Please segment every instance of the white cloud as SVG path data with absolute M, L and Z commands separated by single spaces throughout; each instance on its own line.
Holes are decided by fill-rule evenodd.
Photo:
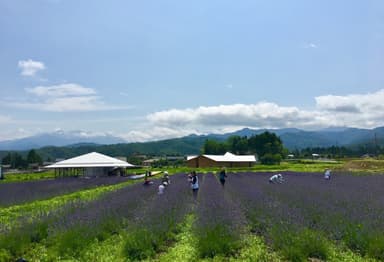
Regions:
M 296 107 L 281 107 L 276 104 L 267 102 L 259 102 L 261 103 L 248 105 L 244 104 L 224 105 L 205 107 L 200 107 L 193 109 L 178 110 L 174 109 L 158 112 L 148 115 L 147 119 L 155 125 L 173 127 L 180 127 L 193 125 L 204 126 L 243 126 L 264 127 L 262 126 L 274 127 L 282 122 L 281 120 L 294 122 L 299 118 L 303 118 L 307 117 Z
M 97 94 L 95 90 L 91 88 L 87 88 L 77 84 L 71 83 L 67 83 L 69 84 L 65 84 L 50 86 L 39 86 L 32 88 L 26 88 L 25 90 L 29 93 L 42 97 L 46 96 L 47 97 L 56 97 L 75 96 L 92 95 Z
M 306 43 L 301 46 L 306 49 L 315 49 L 319 47 L 317 44 L 310 42 Z
M 384 125 L 384 89 L 383 89 L 373 93 L 361 94 L 352 94 L 344 96 L 338 96 L 332 95 L 320 96 L 315 98 L 317 107 L 318 110 L 336 123 L 342 123 L 347 126 L 366 128 L 371 128 Z
M 159 127 L 172 130 L 173 134 L 179 132 L 183 134 L 185 130 L 195 130 L 196 134 L 213 133 L 221 133 L 225 131 L 238 129 L 246 127 L 253 128 L 282 128 L 295 127 L 310 130 L 334 126 L 347 126 L 361 128 L 373 128 L 384 124 L 384 89 L 374 93 L 364 94 L 352 94 L 344 96 L 327 95 L 321 96 L 315 98 L 316 106 L 315 110 L 306 110 L 295 107 L 288 107 L 269 102 L 260 102 L 256 104 L 241 104 L 225 105 L 180 109 L 172 109 L 153 113 L 148 115 L 147 118 L 154 127 Z M 145 134 L 149 137 L 152 135 L 147 133 Z
M 46 68 L 43 62 L 35 61 L 34 61 L 30 59 L 28 60 L 22 60 L 18 61 L 18 66 L 22 71 L 21 70 L 21 75 L 26 76 L 35 76 L 35 74 L 39 71 L 43 70 Z
M 79 129 L 85 129 L 92 125 L 98 128 L 102 126 L 119 126 L 121 136 L 130 142 L 139 142 L 172 138 L 193 134 L 225 133 L 234 131 L 245 127 L 254 128 L 285 128 L 292 127 L 310 130 L 335 126 L 344 126 L 360 128 L 372 128 L 384 125 L 384 89 L 375 92 L 362 94 L 335 95 L 331 94 L 315 97 L 313 109 L 309 110 L 294 106 L 285 106 L 266 101 L 253 104 L 237 104 L 210 106 L 202 106 L 193 108 L 173 109 L 151 113 L 146 116 L 128 116 L 116 116 L 112 118 L 98 118 L 75 122 L 74 126 Z M 29 93 L 35 96 L 37 101 L 26 103 L 20 103 L 14 106 L 30 109 L 59 112 L 74 111 L 88 111 L 115 109 L 104 103 L 101 98 L 95 95 L 96 91 L 92 89 L 80 88 L 52 88 L 29 89 Z M 121 130 L 125 124 L 136 127 L 134 129 Z M 0 118 L 0 122 L 8 121 L 6 117 Z
M 80 85 L 72 83 L 65 84 L 50 86 L 40 86 L 33 88 L 25 88 L 26 92 L 35 96 L 33 99 L 29 99 L 27 102 L 13 101 L 3 101 L 3 105 L 11 107 L 44 111 L 57 112 L 93 111 L 118 110 L 130 108 L 126 106 L 121 106 L 109 105 L 104 102 L 101 97 L 96 95 L 98 93 L 93 89 L 84 87 Z
M 324 111 L 340 112 L 349 113 L 355 114 L 356 112 L 367 113 L 377 113 L 374 111 L 384 111 L 384 105 L 383 103 L 384 99 L 384 88 L 374 93 L 362 94 L 352 94 L 344 96 L 338 96 L 332 95 L 320 96 L 315 98 L 318 109 Z
M 171 127 L 167 127 L 151 126 L 153 127 L 144 128 L 141 130 L 133 130 L 121 135 L 127 142 L 141 142 L 157 140 L 161 140 L 180 137 L 186 136 L 192 134 L 199 134 L 197 130 L 191 129 L 176 129 Z
M 6 124 L 10 122 L 11 122 L 12 119 L 8 116 L 2 115 L 0 115 L 0 124 Z

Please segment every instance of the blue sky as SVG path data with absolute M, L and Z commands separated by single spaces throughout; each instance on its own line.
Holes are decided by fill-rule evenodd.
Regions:
M 286 1 L 229 0 L 203 1 L 154 1 L 16 0 L 0 0 L 0 141 L 59 129 L 68 130 L 83 130 L 97 134 L 108 133 L 123 137 L 129 141 L 144 141 L 183 136 L 189 134 L 221 133 L 246 127 L 255 128 L 274 128 L 295 127 L 305 129 L 317 129 L 332 126 L 344 126 L 371 128 L 384 125 L 384 2 L 378 0 L 356 1 L 310 1 L 306 0 Z

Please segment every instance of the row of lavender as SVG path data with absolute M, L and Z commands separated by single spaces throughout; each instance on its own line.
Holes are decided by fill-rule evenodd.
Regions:
M 209 172 L 209 174 L 204 175 L 197 201 L 196 210 L 196 219 L 194 227 L 197 240 L 197 252 L 199 258 L 213 258 L 217 256 L 221 256 L 226 257 L 235 255 L 241 244 L 241 236 L 246 224 L 245 218 L 237 203 L 226 193 L 224 188 L 213 174 Z
M 70 193 L 85 189 L 93 188 L 98 186 L 111 185 L 127 181 L 127 177 L 119 177 L 96 177 L 92 178 L 78 177 L 72 177 L 35 181 L 0 184 L 0 207 L 6 207 L 36 200 L 47 199 L 56 196 Z

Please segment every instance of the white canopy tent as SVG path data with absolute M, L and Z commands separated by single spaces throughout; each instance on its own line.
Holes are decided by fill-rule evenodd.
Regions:
M 55 172 L 61 175 L 77 175 L 80 173 L 87 176 L 101 176 L 110 174 L 114 170 L 124 168 L 133 167 L 135 166 L 125 161 L 102 154 L 95 152 L 82 155 L 72 158 L 66 160 L 60 161 L 54 164 L 46 166 L 45 168 L 50 169 L 55 169 Z

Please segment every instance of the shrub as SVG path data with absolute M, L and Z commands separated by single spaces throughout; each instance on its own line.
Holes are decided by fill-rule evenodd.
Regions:
M 313 231 L 308 229 L 304 229 L 297 232 L 292 229 L 288 229 L 282 230 L 277 228 L 273 230 L 272 235 L 273 243 L 276 249 L 280 249 L 282 254 L 287 260 L 292 261 L 306 261 L 310 258 L 315 258 L 325 260 L 329 257 L 330 252 L 329 247 L 327 244 L 327 239 L 319 232 Z
M 368 248 L 367 249 L 367 254 L 368 256 L 378 260 L 380 261 L 384 261 L 384 235 L 375 235 L 377 236 L 372 236 L 370 239 Z
M 367 233 L 360 224 L 356 225 L 351 223 L 352 224 L 348 224 L 344 230 L 343 240 L 349 249 L 362 255 L 363 256 L 365 255 L 369 244 L 369 238 Z
M 268 153 L 260 157 L 260 159 L 261 163 L 267 165 L 280 164 L 282 158 L 280 154 L 274 154 Z
M 197 247 L 199 254 L 200 258 L 212 258 L 218 255 L 228 256 L 233 255 L 235 250 L 239 247 L 239 241 L 238 237 L 233 234 L 225 225 L 217 224 L 210 228 L 201 228 L 197 236 Z
M 86 226 L 76 225 L 76 226 L 67 230 L 63 232 L 59 232 L 53 240 L 55 244 L 56 249 L 59 255 L 64 256 L 69 256 L 78 257 L 83 249 L 89 245 L 95 239 L 96 233 L 90 227 Z
M 15 228 L 9 232 L 4 234 L 0 235 L 0 252 L 0 257 L 8 255 L 15 257 L 19 256 L 26 251 L 26 250 L 31 243 L 38 243 L 47 238 L 48 236 L 48 222 L 35 222 L 37 223 L 28 224 L 19 228 Z
M 154 235 L 146 229 L 136 228 L 128 234 L 125 240 L 124 250 L 124 254 L 130 259 L 135 261 L 136 260 L 141 260 L 146 259 L 152 257 L 156 253 L 155 249 L 155 245 L 156 241 L 154 241 Z

